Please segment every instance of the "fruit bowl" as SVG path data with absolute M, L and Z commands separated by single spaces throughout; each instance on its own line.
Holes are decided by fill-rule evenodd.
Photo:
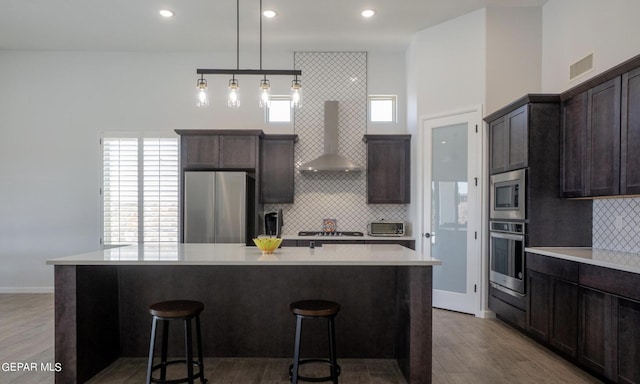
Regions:
M 282 241 L 282 238 L 268 237 L 261 237 L 259 238 L 254 238 L 253 241 L 260 250 L 264 253 L 273 253 L 275 249 L 279 247 Z

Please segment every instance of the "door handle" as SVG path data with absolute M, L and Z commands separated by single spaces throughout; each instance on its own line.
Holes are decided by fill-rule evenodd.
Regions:
M 427 238 L 429 238 L 433 235 L 429 233 L 428 233 L 424 233 L 424 237 Z

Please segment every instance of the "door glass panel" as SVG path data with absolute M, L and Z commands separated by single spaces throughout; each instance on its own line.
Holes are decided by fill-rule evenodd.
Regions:
M 442 261 L 442 265 L 433 269 L 433 288 L 453 292 L 466 293 L 467 281 L 467 233 L 468 211 L 468 185 L 467 181 L 468 169 L 468 127 L 466 123 L 440 127 L 432 129 L 432 143 L 431 226 L 431 256 Z

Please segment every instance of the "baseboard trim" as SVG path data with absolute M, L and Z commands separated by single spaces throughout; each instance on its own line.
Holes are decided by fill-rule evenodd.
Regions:
M 7 293 L 9 294 L 14 293 L 54 293 L 54 287 L 0 287 L 0 293 Z
M 482 310 L 476 313 L 476 317 L 481 318 L 496 318 L 496 313 L 490 310 Z

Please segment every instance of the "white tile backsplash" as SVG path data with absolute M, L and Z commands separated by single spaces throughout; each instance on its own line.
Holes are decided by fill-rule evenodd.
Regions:
M 362 138 L 366 132 L 367 116 L 367 52 L 297 52 L 294 57 L 296 69 L 302 70 L 303 100 L 303 107 L 295 112 L 295 131 L 299 140 L 295 147 L 295 163 L 299 165 L 320 156 L 324 149 L 324 100 L 339 100 L 339 153 L 366 169 L 366 148 Z M 302 230 L 322 230 L 322 218 L 337 219 L 337 231 L 366 231 L 367 222 L 381 219 L 397 221 L 403 221 L 407 215 L 407 205 L 392 205 L 366 204 L 366 171 L 358 173 L 332 173 L 302 174 L 296 171 L 295 180 L 295 204 L 266 204 L 264 208 L 266 212 L 282 208 L 284 216 L 283 234 L 295 234 Z
M 592 236 L 593 248 L 603 249 L 622 252 L 640 253 L 640 198 L 636 197 L 632 198 L 598 199 L 593 200 L 593 231 Z

